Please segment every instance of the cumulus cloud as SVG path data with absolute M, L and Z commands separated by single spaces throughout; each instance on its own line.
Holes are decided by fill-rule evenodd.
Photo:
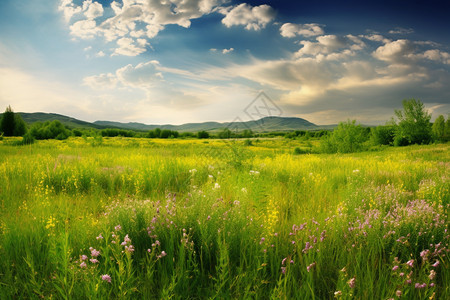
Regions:
M 338 59 L 343 57 L 355 55 L 355 51 L 359 51 L 365 47 L 365 43 L 358 37 L 351 35 L 344 36 L 330 35 L 324 35 L 316 38 L 316 42 L 308 41 L 301 41 L 300 44 L 304 46 L 298 51 L 295 54 L 296 57 L 311 56 L 315 56 L 319 58 Z
M 233 52 L 234 50 L 234 48 L 231 48 L 227 49 L 223 49 L 222 52 L 223 54 L 227 54 Z
M 257 31 L 263 28 L 275 18 L 275 12 L 271 6 L 265 4 L 258 6 L 254 7 L 245 3 L 243 3 L 236 6 L 232 7 L 223 8 L 218 11 L 226 16 L 222 19 L 222 23 L 227 27 L 235 26 L 240 25 L 244 26 L 248 30 L 253 30 Z
M 302 24 L 284 23 L 280 28 L 280 34 L 284 37 L 292 38 L 296 36 L 301 36 L 310 37 L 324 34 L 323 27 L 322 25 L 313 23 L 309 24 Z
M 157 83 L 161 82 L 164 78 L 160 68 L 161 67 L 159 61 L 153 60 L 148 62 L 139 64 L 135 66 L 130 64 L 117 70 L 116 73 L 117 78 L 123 85 L 127 86 L 140 87 L 144 87 L 144 88 L 153 86 Z
M 61 0 L 59 9 L 63 14 L 66 21 L 70 24 L 71 34 L 76 37 L 82 39 L 90 39 L 94 37 L 103 37 L 109 42 L 117 41 L 118 48 L 113 54 L 132 56 L 137 55 L 145 51 L 142 42 L 135 39 L 150 38 L 154 38 L 167 25 L 174 24 L 186 28 L 190 27 L 192 19 L 196 19 L 213 12 L 227 0 L 194 0 L 180 1 L 176 0 L 168 1 L 151 1 L 135 0 L 113 1 L 110 5 L 113 15 L 108 14 L 104 15 L 104 7 L 98 2 L 94 2 L 91 0 L 85 0 L 79 5 L 75 5 L 72 0 Z M 264 5 L 251 10 L 253 17 L 250 21 L 255 22 L 253 26 L 265 26 L 267 10 Z M 72 18 L 76 14 L 80 15 L 74 23 L 71 22 Z
M 136 56 L 146 51 L 146 45 L 148 44 L 146 40 L 142 39 L 137 39 L 135 42 L 133 39 L 129 38 L 122 38 L 118 40 L 117 39 L 117 44 L 119 47 L 115 49 L 114 54 L 112 55 L 117 55 L 132 56 Z

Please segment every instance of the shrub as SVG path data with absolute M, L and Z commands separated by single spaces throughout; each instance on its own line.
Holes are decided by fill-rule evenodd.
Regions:
M 366 130 L 360 125 L 356 125 L 356 120 L 350 121 L 339 123 L 338 127 L 332 132 L 332 134 L 323 139 L 320 146 L 322 152 L 329 153 L 350 153 L 364 150 L 364 146 L 363 144 L 367 139 Z

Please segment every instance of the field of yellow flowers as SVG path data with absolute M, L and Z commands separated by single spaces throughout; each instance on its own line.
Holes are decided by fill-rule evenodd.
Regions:
M 64 141 L 48 140 L 25 146 L 12 146 L 12 140 L 5 138 L 0 145 L 0 298 L 109 299 L 119 298 L 162 299 L 450 299 L 449 209 L 450 145 L 446 144 L 383 149 L 378 151 L 353 154 L 310 154 L 294 155 L 294 148 L 304 146 L 299 141 L 282 139 L 240 140 L 171 140 L 120 138 L 70 138 Z

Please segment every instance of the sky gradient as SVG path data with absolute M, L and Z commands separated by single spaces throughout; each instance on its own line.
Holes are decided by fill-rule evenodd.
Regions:
M 447 116 L 450 112 L 450 24 L 447 1 L 309 1 L 293 1 L 151 0 L 101 1 L 53 0 L 2 0 L 0 4 L 0 111 L 10 104 L 15 112 L 49 112 L 63 114 L 87 121 L 103 120 L 155 124 L 181 124 L 190 122 L 248 120 L 252 118 L 244 110 L 262 90 L 270 97 L 282 116 L 303 118 L 320 125 L 353 119 L 364 124 L 383 124 L 393 116 L 394 109 L 401 108 L 402 99 L 419 98 L 435 118 L 440 114 Z

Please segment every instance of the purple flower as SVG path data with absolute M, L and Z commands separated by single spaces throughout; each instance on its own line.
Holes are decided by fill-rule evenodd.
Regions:
M 428 276 L 430 280 L 433 280 L 435 278 L 436 274 L 437 273 L 433 270 L 431 270 L 430 273 L 430 275 Z
M 392 269 L 392 271 L 396 271 L 399 267 L 400 266 L 395 265 Z
M 92 263 L 95 263 L 93 264 L 100 262 L 98 260 L 94 258 L 95 259 L 92 259 L 88 260 Z
M 110 275 L 106 274 L 102 275 L 101 274 L 101 279 L 104 281 L 108 281 L 106 282 L 111 283 L 111 279 Z
M 163 257 L 167 255 L 168 254 L 164 251 L 161 252 L 161 257 Z
M 288 258 L 284 258 L 281 263 L 283 265 L 284 265 L 287 259 Z
M 120 231 L 122 229 L 120 224 L 114 227 L 115 231 Z
M 91 256 L 94 257 L 98 257 L 100 255 L 100 251 L 95 249 L 92 249 L 91 252 Z
M 99 240 L 103 239 L 103 237 L 101 233 L 100 232 L 99 236 L 96 237 L 97 240 Z
M 440 263 L 439 260 L 435 260 L 437 261 L 431 266 L 434 267 L 438 267 Z
M 129 245 L 131 246 L 125 246 L 125 251 L 129 252 L 130 253 L 134 252 L 134 250 L 135 250 L 133 245 Z
M 86 268 L 87 266 L 85 262 L 83 261 L 80 265 L 81 268 Z
M 311 269 L 312 271 L 312 268 L 314 268 L 316 264 L 314 261 L 313 263 L 311 263 L 308 267 L 307 265 L 307 270 L 309 273 Z
M 150 253 L 151 251 L 150 247 L 148 250 L 147 248 L 147 252 Z
M 282 273 L 285 274 L 286 272 L 286 267 L 281 267 Z
M 89 258 L 85 255 L 82 255 L 81 258 L 82 261 L 84 261 L 88 259 Z

